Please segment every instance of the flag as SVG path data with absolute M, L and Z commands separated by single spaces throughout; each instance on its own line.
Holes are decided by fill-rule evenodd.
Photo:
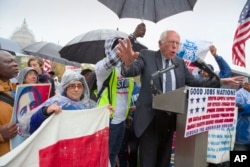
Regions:
M 197 76 L 199 71 L 199 68 L 195 66 L 193 62 L 199 57 L 200 59 L 204 60 L 209 50 L 209 48 L 212 44 L 212 42 L 207 41 L 195 40 L 185 39 L 181 41 L 181 44 L 179 52 L 176 55 L 184 59 L 184 61 L 187 66 L 189 70 L 193 75 Z
M 106 106 L 87 110 L 65 111 L 57 115 L 53 115 L 46 119 L 40 127 L 29 137 L 25 141 L 10 152 L 1 157 L 0 158 L 0 167 L 13 167 L 17 166 L 34 167 L 90 167 L 108 167 L 109 165 L 108 143 L 109 129 L 109 111 Z
M 235 33 L 234 38 L 232 49 L 232 60 L 233 64 L 244 67 L 246 67 L 246 63 L 245 48 L 245 42 L 249 39 L 250 35 L 250 0 L 248 0 L 245 5 L 240 15 L 239 20 L 239 24 L 237 28 Z
M 43 59 L 44 63 L 44 71 L 48 72 L 51 71 L 51 61 L 46 59 Z

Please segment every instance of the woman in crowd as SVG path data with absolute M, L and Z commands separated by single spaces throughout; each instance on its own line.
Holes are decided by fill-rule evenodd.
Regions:
M 96 107 L 96 102 L 95 102 L 89 98 L 89 91 L 85 78 L 79 73 L 69 70 L 67 70 L 64 74 L 62 78 L 61 82 L 58 88 L 58 95 L 54 96 L 49 99 L 37 109 L 31 117 L 27 127 L 25 128 L 26 133 L 32 134 L 42 123 L 45 120 L 51 115 L 54 113 L 57 114 L 61 112 L 63 110 L 77 110 L 88 109 Z
M 34 68 L 30 67 L 25 67 L 27 68 L 22 69 L 19 74 L 17 80 L 18 78 L 18 84 L 31 84 L 38 83 L 38 74 L 36 70 Z

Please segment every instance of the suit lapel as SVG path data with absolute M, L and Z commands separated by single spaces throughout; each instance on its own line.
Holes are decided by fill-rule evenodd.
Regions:
M 179 68 L 178 67 L 174 69 L 175 76 L 176 80 L 176 88 L 180 87 L 179 86 L 179 85 L 178 81 L 181 79 L 179 79 L 180 75 L 177 75 L 181 73 L 177 71 L 180 69 Z M 178 64 L 179 67 L 180 63 L 177 58 L 176 55 L 172 60 L 173 63 Z
M 159 70 L 163 68 L 162 62 L 162 58 L 161 53 L 159 50 L 156 54 L 156 62 L 157 70 Z M 161 90 L 163 90 L 163 85 L 162 87 L 163 79 L 163 75 L 159 75 L 161 76 L 159 77 Z

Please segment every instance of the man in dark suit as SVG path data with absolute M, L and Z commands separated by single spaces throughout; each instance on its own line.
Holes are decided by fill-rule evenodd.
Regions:
M 139 149 L 140 163 L 141 167 L 165 167 L 170 166 L 171 149 L 172 143 L 173 133 L 175 129 L 176 119 L 176 115 L 173 113 L 152 109 L 152 92 L 150 83 L 151 79 L 151 74 L 172 64 L 178 64 L 178 67 L 154 79 L 154 84 L 157 89 L 163 93 L 180 88 L 186 85 L 196 87 L 220 87 L 220 81 L 213 79 L 197 79 L 189 72 L 182 59 L 176 56 L 178 50 L 180 45 L 180 37 L 178 33 L 172 30 L 170 30 L 162 33 L 160 37 L 159 44 L 160 51 L 143 50 L 139 53 L 132 50 L 130 41 L 126 38 L 126 42 L 120 39 L 117 54 L 123 60 L 122 70 L 122 74 L 127 77 L 131 77 L 141 75 L 141 90 L 136 105 L 137 110 L 135 113 L 134 124 L 135 132 L 140 141 L 140 151 Z M 171 81 L 166 81 L 169 79 L 167 76 L 168 73 Z M 169 60 L 166 64 L 166 60 Z

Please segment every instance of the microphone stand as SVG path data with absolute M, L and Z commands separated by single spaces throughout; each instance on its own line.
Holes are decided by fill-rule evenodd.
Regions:
M 156 96 L 157 95 L 162 94 L 162 92 L 156 88 L 156 87 L 153 82 L 153 78 L 152 80 L 151 78 L 150 85 L 152 91 L 152 95 Z

